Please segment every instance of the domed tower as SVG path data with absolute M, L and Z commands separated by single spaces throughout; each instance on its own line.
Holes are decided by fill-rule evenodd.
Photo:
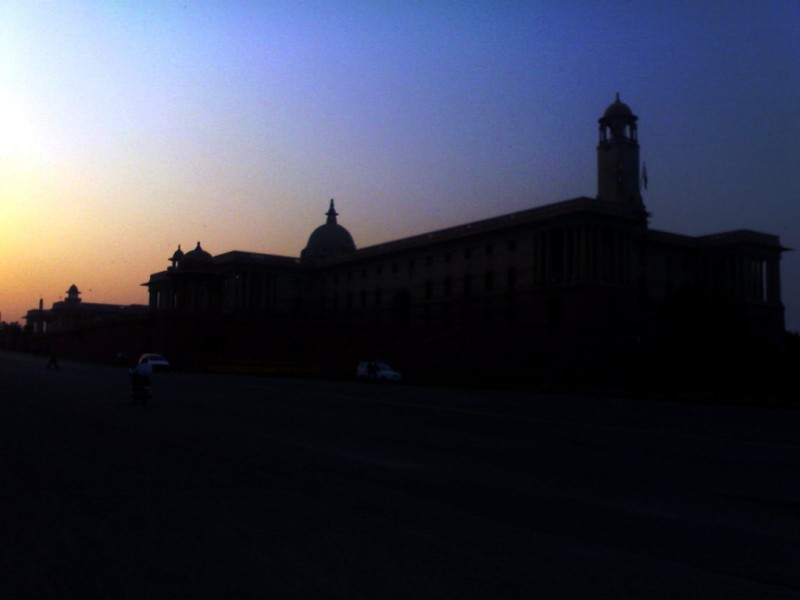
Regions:
M 615 102 L 610 105 L 599 120 L 599 143 L 597 149 L 598 179 L 598 199 L 627 205 L 637 208 L 644 208 L 639 185 L 639 146 L 637 136 L 637 117 L 626 104 L 621 101 L 617 93 Z
M 171 258 L 169 259 L 172 264 L 172 270 L 178 267 L 181 261 L 184 257 L 184 253 L 181 249 L 180 243 L 177 249 L 173 254 Z
M 308 259 L 325 258 L 354 252 L 356 248 L 354 241 L 350 233 L 343 227 L 336 222 L 338 214 L 334 207 L 334 200 L 331 199 L 326 223 L 316 228 L 312 233 L 305 248 L 301 253 L 301 259 Z
M 76 285 L 73 283 L 67 291 L 67 296 L 64 301 L 73 304 L 77 304 L 81 302 L 80 294 L 81 293 Z

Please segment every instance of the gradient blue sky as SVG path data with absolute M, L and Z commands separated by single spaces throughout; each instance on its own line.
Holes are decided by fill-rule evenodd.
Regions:
M 5 1 L 0 6 L 0 305 L 3 321 L 17 320 L 42 297 L 48 307 L 75 282 L 89 302 L 146 303 L 143 281 L 164 267 L 179 242 L 187 251 L 199 240 L 213 254 L 235 249 L 297 256 L 334 197 L 343 223 L 361 246 L 596 192 L 597 119 L 618 92 L 640 118 L 639 135 L 650 184 L 645 196 L 653 228 L 694 235 L 749 227 L 778 235 L 786 247 L 800 247 L 800 1 L 544 1 L 201 2 Z M 800 328 L 800 259 L 792 252 L 785 254 L 782 271 L 788 328 Z

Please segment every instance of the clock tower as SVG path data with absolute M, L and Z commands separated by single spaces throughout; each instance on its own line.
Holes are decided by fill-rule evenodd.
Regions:
M 637 136 L 637 118 L 626 104 L 620 101 L 618 93 L 615 102 L 608 107 L 599 121 L 599 142 L 597 148 L 598 180 L 598 199 L 621 204 L 644 210 L 639 184 L 640 180 L 639 147 Z

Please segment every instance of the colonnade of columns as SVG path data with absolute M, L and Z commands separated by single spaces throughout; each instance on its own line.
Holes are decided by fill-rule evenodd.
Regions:
M 228 310 L 266 310 L 273 307 L 275 293 L 274 276 L 267 274 L 251 274 L 246 272 L 228 276 L 225 278 L 224 308 Z
M 175 278 L 170 281 L 151 286 L 149 303 L 152 308 L 159 310 L 173 310 L 204 311 L 219 307 L 227 311 L 248 310 L 266 311 L 276 309 L 277 277 L 268 274 L 258 275 L 243 273 L 224 278 L 223 282 L 204 279 Z
M 725 279 L 725 288 L 732 299 L 742 299 L 749 302 L 764 303 L 773 303 L 780 302 L 781 295 L 780 284 L 779 258 L 736 254 L 726 258 L 724 262 L 723 272 Z
M 615 284 L 629 284 L 633 278 L 633 246 L 630 232 L 618 228 L 581 225 L 576 225 L 541 231 L 533 235 L 533 276 L 534 284 L 596 282 Z

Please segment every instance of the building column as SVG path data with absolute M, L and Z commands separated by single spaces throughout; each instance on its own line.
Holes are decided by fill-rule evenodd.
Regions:
M 572 230 L 572 272 L 572 281 L 580 281 L 580 258 L 579 237 L 580 231 L 578 227 L 573 227 Z
M 777 302 L 780 297 L 780 274 L 778 260 L 776 259 L 771 259 L 767 261 L 767 298 L 768 302 Z
M 588 275 L 588 238 L 587 227 L 583 226 L 580 230 L 580 258 L 581 256 L 580 267 L 581 279 L 585 281 Z
M 551 234 L 552 233 L 548 230 L 543 233 L 543 246 L 544 252 L 542 253 L 543 267 L 543 279 L 545 283 L 550 283 L 550 263 L 549 256 Z

